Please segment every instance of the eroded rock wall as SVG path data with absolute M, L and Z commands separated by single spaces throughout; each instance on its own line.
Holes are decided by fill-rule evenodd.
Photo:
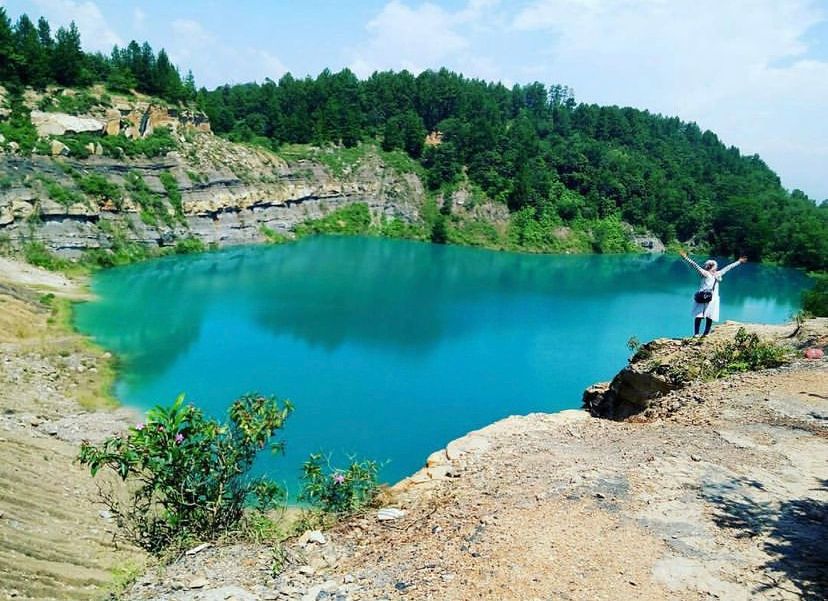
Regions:
M 272 153 L 237 145 L 202 132 L 178 150 L 158 159 L 131 160 L 97 156 L 82 160 L 0 155 L 0 170 L 7 174 L 7 186 L 0 190 L 0 238 L 15 249 L 33 241 L 42 242 L 50 250 L 64 257 L 76 257 L 86 250 L 111 247 L 115 237 L 152 246 L 171 245 L 181 239 L 194 237 L 206 244 L 222 246 L 265 241 L 264 228 L 289 236 L 298 222 L 321 217 L 342 206 L 358 202 L 367 204 L 376 220 L 397 218 L 410 223 L 418 219 L 425 191 L 415 175 L 402 174 L 386 167 L 377 155 L 371 153 L 346 175 L 338 177 L 322 164 L 308 160 L 299 160 L 289 164 Z M 138 176 L 161 202 L 165 219 L 143 219 L 140 199 L 130 188 L 127 178 Z M 77 182 L 98 175 L 124 192 L 119 200 L 82 193 Z M 59 202 L 51 198 L 46 181 L 77 193 L 78 202 Z M 160 178 L 172 176 L 181 197 L 179 214 Z

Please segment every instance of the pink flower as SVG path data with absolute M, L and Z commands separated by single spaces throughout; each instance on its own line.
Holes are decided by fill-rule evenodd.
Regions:
M 157 428 L 157 429 L 159 432 L 163 432 L 165 429 L 163 425 L 159 425 Z
M 174 439 L 176 444 L 180 444 L 184 439 L 184 438 L 183 434 L 179 433 L 177 434 L 176 434 Z
M 332 477 L 335 483 L 339 484 L 343 483 L 345 479 L 344 475 L 340 473 L 335 473 Z
M 804 351 L 804 356 L 809 359 L 821 359 L 824 355 L 824 351 L 820 348 L 815 347 L 811 347 Z
M 137 431 L 141 431 L 143 430 L 145 426 L 144 423 L 140 423 L 136 424 L 135 428 Z

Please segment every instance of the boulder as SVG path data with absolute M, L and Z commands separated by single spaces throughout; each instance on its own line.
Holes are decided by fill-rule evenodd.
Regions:
M 23 220 L 33 214 L 34 208 L 32 204 L 23 200 L 15 199 L 10 203 L 12 204 L 0 208 L 0 226 L 8 225 L 12 223 L 16 220 Z
M 637 246 L 648 252 L 655 253 L 661 253 L 665 252 L 666 248 L 663 242 L 655 235 L 650 233 L 646 233 L 639 235 L 633 235 L 632 240 Z
M 105 126 L 104 122 L 98 119 L 91 117 L 80 117 L 71 115 L 64 113 L 57 113 L 37 111 L 31 111 L 31 121 L 37 130 L 38 136 L 43 137 L 50 135 L 63 135 L 67 133 L 73 133 L 92 132 L 99 133 L 103 131 Z
M 109 136 L 117 135 L 120 133 L 121 113 L 117 108 L 111 108 L 106 110 L 105 119 L 106 121 L 104 129 L 104 133 Z
M 90 155 L 94 155 L 95 153 L 96 148 L 96 144 L 92 142 L 88 142 L 84 147 L 88 152 Z
M 69 154 L 69 148 L 64 144 L 58 140 L 53 140 L 51 143 L 51 156 L 64 156 Z
M 633 364 L 623 369 L 613 380 L 610 387 L 620 399 L 627 403 L 645 408 L 648 400 L 662 396 L 678 387 L 668 378 L 654 371 L 646 370 L 638 370 Z
M 686 385 L 676 371 L 671 369 L 672 365 L 685 363 L 686 350 L 680 341 L 668 339 L 657 339 L 641 347 L 626 367 L 619 372 L 608 385 L 604 383 L 593 385 L 585 390 L 582 397 L 582 404 L 593 416 L 621 420 L 641 412 L 648 408 L 652 401 Z
M 585 390 L 582 396 L 582 404 L 584 408 L 597 415 L 606 395 L 610 389 L 610 382 L 603 382 L 592 385 Z

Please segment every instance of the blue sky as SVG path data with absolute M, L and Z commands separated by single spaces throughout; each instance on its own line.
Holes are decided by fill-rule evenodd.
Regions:
M 287 71 L 299 76 L 348 67 L 364 78 L 376 69 L 424 69 L 445 66 L 465 74 L 510 84 L 537 81 L 570 85 L 579 101 L 633 106 L 694 121 L 749 154 L 758 153 L 780 175 L 786 188 L 800 188 L 816 199 L 828 198 L 828 0 L 462 0 L 442 1 L 398 0 L 212 1 L 0 0 L 14 20 L 23 11 L 31 17 L 46 16 L 54 27 L 76 20 L 87 49 L 109 51 L 112 45 L 147 40 L 157 50 L 164 46 L 182 70 L 192 69 L 199 86 L 278 78 Z

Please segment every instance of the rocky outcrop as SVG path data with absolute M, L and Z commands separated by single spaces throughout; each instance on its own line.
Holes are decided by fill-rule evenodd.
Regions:
M 210 132 L 209 120 L 203 112 L 159 103 L 145 96 L 110 96 L 102 87 L 92 88 L 92 95 L 100 93 L 101 103 L 89 108 L 87 114 L 72 114 L 39 109 L 52 103 L 53 109 L 55 98 L 63 96 L 75 97 L 76 91 L 53 89 L 43 93 L 28 89 L 24 94 L 25 102 L 31 110 L 31 120 L 41 138 L 78 133 L 92 133 L 110 136 L 123 135 L 128 138 L 135 139 L 148 136 L 160 127 L 165 127 L 175 132 L 186 130 Z M 8 109 L 1 109 L 0 120 L 9 114 Z M 1 105 L 4 91 L 0 91 Z
M 692 351 L 698 348 L 680 340 L 668 339 L 657 339 L 641 347 L 630 360 L 629 364 L 616 375 L 610 383 L 600 383 L 587 388 L 582 397 L 584 407 L 594 416 L 615 419 L 623 419 L 646 410 L 651 401 L 681 387 L 685 384 L 679 370 L 674 369 L 674 365 L 683 364 L 688 350 Z
M 60 136 L 70 133 L 77 133 L 90 132 L 99 133 L 103 132 L 105 126 L 105 122 L 96 118 L 88 116 L 80 117 L 58 112 L 45 112 L 34 110 L 31 113 L 31 120 L 37 131 L 38 135 L 42 137 L 51 136 Z
M 150 246 L 174 245 L 179 239 L 194 237 L 209 245 L 222 246 L 266 241 L 265 231 L 269 230 L 290 236 L 295 225 L 309 219 L 320 218 L 339 207 L 356 202 L 366 203 L 377 220 L 396 217 L 407 222 L 417 221 L 425 193 L 418 177 L 386 168 L 378 154 L 371 151 L 345 175 L 336 176 L 320 163 L 305 159 L 289 163 L 272 153 L 231 143 L 206 133 L 195 133 L 178 150 L 162 158 L 133 160 L 98 156 L 97 150 L 86 160 L 62 158 L 60 163 L 45 157 L 2 156 L 0 170 L 13 174 L 11 186 L 0 190 L 0 235 L 17 248 L 29 241 L 39 241 L 61 256 L 72 258 L 89 249 L 110 248 L 115 232 L 120 238 Z M 139 197 L 128 188 L 127 177 L 139 177 L 159 200 L 170 219 L 149 220 L 143 215 Z M 102 177 L 123 192 L 118 205 L 112 199 L 82 193 L 77 183 L 92 176 Z M 64 189 L 76 191 L 83 201 L 65 205 L 51 198 L 42 180 L 54 182 Z M 180 218 L 160 178 L 173 177 L 180 196 Z M 56 146 L 56 153 L 61 154 L 64 148 Z
M 133 104 L 119 103 L 114 110 L 108 110 L 106 114 L 107 119 L 105 129 L 106 135 L 115 135 L 122 134 L 132 139 L 150 136 L 157 128 L 164 127 L 176 132 L 182 129 L 190 129 L 207 133 L 211 132 L 209 121 L 206 115 L 199 111 L 186 110 L 163 106 L 147 102 L 139 102 Z
M 792 325 L 776 326 L 743 325 L 733 322 L 726 322 L 715 329 L 711 335 L 705 338 L 673 339 L 657 339 L 639 347 L 627 365 L 608 383 L 598 383 L 586 389 L 582 397 L 582 404 L 593 416 L 618 420 L 623 420 L 638 414 L 648 414 L 663 410 L 672 412 L 676 407 L 661 407 L 664 399 L 670 397 L 671 393 L 696 385 L 699 381 L 712 379 L 719 372 L 722 376 L 727 370 L 721 366 L 729 362 L 739 363 L 747 360 L 738 354 L 748 352 L 750 341 L 745 335 L 782 350 L 788 355 L 781 363 L 801 354 L 804 348 L 820 348 L 825 345 L 826 319 L 816 318 L 801 324 L 792 332 Z

